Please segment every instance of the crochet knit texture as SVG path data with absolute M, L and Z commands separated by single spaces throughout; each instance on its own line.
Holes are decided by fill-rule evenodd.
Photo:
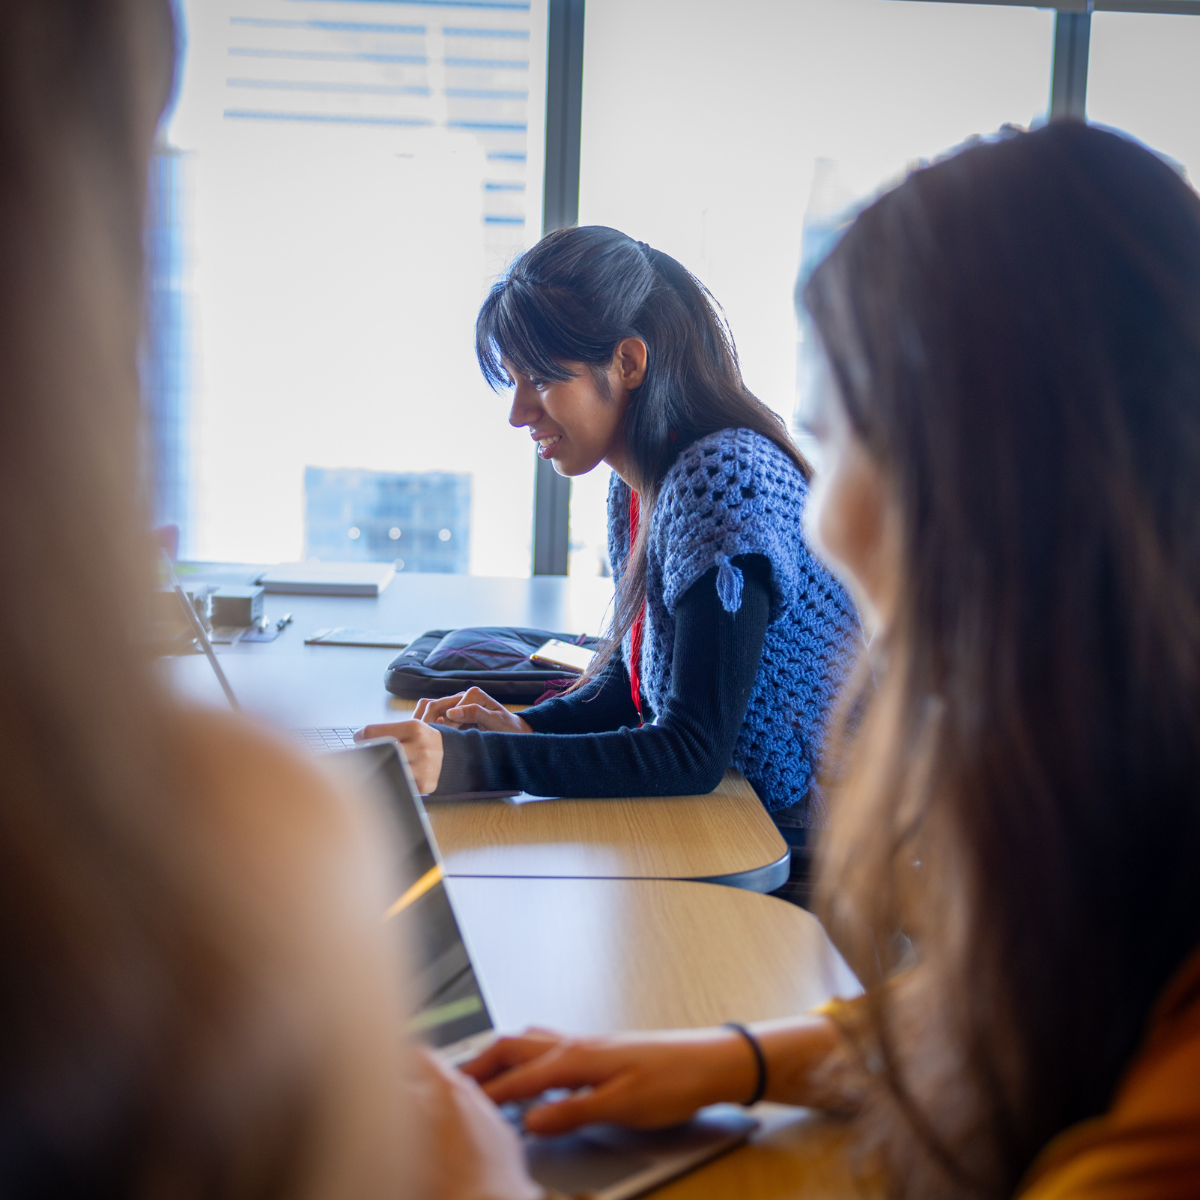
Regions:
M 768 438 L 747 429 L 726 429 L 704 437 L 684 450 L 665 476 L 652 517 L 647 552 L 647 604 L 641 668 L 642 694 L 657 713 L 670 694 L 676 601 L 707 571 L 717 565 L 717 591 L 726 612 L 739 610 L 743 575 L 729 560 L 739 555 L 764 555 L 772 564 L 770 618 L 759 668 L 731 763 L 748 779 L 769 811 L 774 813 L 802 802 L 809 793 L 831 708 L 862 638 L 855 606 L 841 584 L 809 553 L 800 524 L 808 486 L 792 461 Z M 629 551 L 629 488 L 614 472 L 608 498 L 608 541 L 614 576 L 621 577 Z M 805 823 L 820 824 L 820 813 L 809 811 Z M 629 664 L 630 639 L 626 636 L 622 657 Z

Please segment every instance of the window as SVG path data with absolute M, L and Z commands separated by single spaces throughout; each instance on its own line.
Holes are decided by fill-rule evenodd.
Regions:
M 1187 172 L 1194 185 L 1200 178 L 1200 128 L 1195 120 L 1200 101 L 1200 19 L 1195 16 L 1101 12 L 1092 16 L 1088 72 L 1087 109 L 1089 120 L 1128 131 L 1154 149 L 1175 159 Z
M 546 51 L 546 0 L 183 0 L 181 15 L 187 39 L 178 101 L 165 125 L 151 183 L 151 305 L 145 379 L 157 453 L 155 484 L 159 519 L 181 524 L 185 556 L 265 563 L 304 557 L 393 559 L 401 569 L 528 574 L 534 465 L 528 435 L 505 425 L 505 400 L 483 384 L 473 354 L 473 319 L 487 287 L 516 253 L 540 236 Z
M 820 251 L 845 212 L 903 174 L 907 166 L 1009 122 L 1026 125 L 1044 117 L 1049 95 L 1054 14 L 1025 7 L 873 0 L 762 0 L 691 0 L 684 20 L 677 0 L 605 0 L 587 7 L 581 155 L 580 222 L 612 225 L 675 256 L 704 282 L 726 310 L 750 390 L 790 421 L 797 393 L 797 333 L 791 298 L 802 256 L 808 264 Z M 600 560 L 604 534 L 603 514 L 595 509 L 601 485 L 576 486 L 571 513 L 572 569 Z
M 527 435 L 504 424 L 505 399 L 484 387 L 473 358 L 472 322 L 487 286 L 541 233 L 549 5 L 572 58 L 584 0 L 176 0 L 187 36 L 179 98 L 164 126 L 150 184 L 148 337 L 144 365 L 158 519 L 180 525 L 185 555 L 252 562 L 314 557 L 392 559 L 404 569 L 522 575 L 530 570 L 534 475 Z M 1083 111 L 1093 120 L 1123 129 L 1200 172 L 1200 135 L 1194 127 L 1200 23 L 1194 16 L 1104 12 L 1058 16 L 1061 55 L 1054 57 L 1055 11 L 1021 4 L 915 0 L 594 0 L 586 9 L 578 219 L 615 226 L 676 256 L 709 286 L 728 314 L 749 387 L 791 422 L 806 384 L 805 335 L 791 312 L 796 275 L 811 268 L 855 210 L 913 165 L 1004 125 L 1044 120 L 1055 61 L 1055 113 Z M 574 482 L 570 504 L 570 571 L 587 575 L 607 572 L 604 470 Z M 564 213 L 574 212 L 573 103 L 578 57 L 556 90 L 555 185 Z M 544 551 L 567 510 L 564 487 L 544 507 Z

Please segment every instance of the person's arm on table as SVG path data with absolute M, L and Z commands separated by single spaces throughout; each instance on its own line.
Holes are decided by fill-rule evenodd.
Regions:
M 519 714 L 512 713 L 481 689 L 473 687 L 449 697 L 418 701 L 413 718 L 432 724 L 450 726 L 476 726 L 486 731 L 516 733 L 590 733 L 607 732 L 638 723 L 638 715 L 633 703 L 627 669 L 619 656 L 614 656 L 599 676 L 580 689 L 528 708 Z
M 551 1088 L 572 1088 L 575 1094 L 556 1102 L 534 1106 L 525 1115 L 526 1127 L 540 1134 L 558 1134 L 595 1121 L 611 1121 L 636 1128 L 664 1127 L 685 1120 L 700 1108 L 718 1102 L 744 1103 L 757 1093 L 759 1082 L 758 1062 L 744 1035 L 731 1028 L 719 1028 L 607 1037 L 569 1038 L 539 1030 L 500 1039 L 464 1068 L 497 1103 L 534 1097 Z M 764 1100 L 809 1107 L 844 1109 L 852 1098 L 843 1093 L 827 1067 L 842 1041 L 837 1026 L 827 1017 L 814 1015 L 760 1023 L 749 1027 L 763 1053 L 766 1066 Z
M 534 733 L 599 733 L 637 725 L 638 715 L 632 699 L 629 674 L 621 656 L 618 652 L 611 658 L 598 678 L 590 684 L 568 694 L 547 700 L 522 714 Z
M 744 574 L 743 602 L 736 613 L 725 612 L 715 589 L 715 567 L 694 584 L 677 603 L 671 693 L 655 725 L 599 733 L 525 734 L 451 730 L 415 721 L 367 727 L 363 736 L 396 736 L 403 743 L 420 790 L 448 793 L 485 789 L 516 788 L 540 795 L 593 796 L 704 794 L 716 787 L 730 762 L 758 670 L 770 612 L 770 563 L 760 555 L 736 559 Z

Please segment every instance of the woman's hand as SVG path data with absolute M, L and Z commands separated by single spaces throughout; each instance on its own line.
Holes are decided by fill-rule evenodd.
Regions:
M 532 729 L 519 715 L 510 712 L 499 702 L 477 687 L 472 687 L 463 692 L 436 700 L 426 699 L 419 700 L 414 713 L 415 719 L 430 724 L 443 724 L 453 727 L 473 726 L 484 730 L 511 733 L 531 733 Z
M 524 1118 L 526 1128 L 541 1135 L 559 1134 L 596 1121 L 611 1121 L 635 1128 L 661 1128 L 686 1120 L 701 1107 L 721 1101 L 743 1102 L 753 1094 L 757 1081 L 757 1064 L 745 1040 L 732 1030 L 719 1029 L 622 1037 L 567 1038 L 544 1030 L 531 1030 L 520 1036 L 501 1038 L 463 1068 L 496 1103 L 533 1097 L 551 1088 L 576 1089 L 576 1095 L 529 1109 Z
M 355 739 L 360 741 L 385 737 L 394 738 L 401 743 L 418 790 L 423 796 L 432 792 L 437 788 L 443 760 L 443 750 L 441 734 L 433 727 L 416 719 L 393 723 L 369 725 L 355 733 Z
M 536 1200 L 544 1192 L 527 1174 L 523 1148 L 516 1132 L 474 1082 L 443 1063 L 425 1049 L 416 1050 L 418 1078 L 414 1086 L 416 1105 L 427 1121 L 426 1188 L 423 1194 L 434 1200 Z

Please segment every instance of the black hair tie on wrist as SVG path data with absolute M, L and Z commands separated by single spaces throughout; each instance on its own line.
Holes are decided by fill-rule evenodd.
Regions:
M 747 1042 L 754 1056 L 757 1068 L 757 1083 L 753 1094 L 749 1100 L 743 1102 L 743 1107 L 750 1107 L 762 1100 L 767 1088 L 767 1066 L 765 1056 L 759 1041 L 744 1025 L 734 1022 L 726 1022 L 723 1027 L 735 1031 Z

